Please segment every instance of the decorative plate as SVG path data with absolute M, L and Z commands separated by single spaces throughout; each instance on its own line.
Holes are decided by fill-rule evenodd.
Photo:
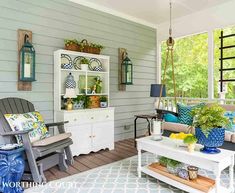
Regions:
M 91 58 L 89 62 L 89 69 L 93 71 L 102 71 L 103 70 L 101 61 L 96 58 Z
M 69 55 L 65 54 L 61 54 L 61 68 L 64 69 L 72 69 L 73 66 L 71 57 Z
M 73 65 L 76 70 L 81 70 L 81 66 L 80 62 L 83 58 L 84 59 L 86 58 L 82 56 L 79 56 L 75 57 L 73 61 Z

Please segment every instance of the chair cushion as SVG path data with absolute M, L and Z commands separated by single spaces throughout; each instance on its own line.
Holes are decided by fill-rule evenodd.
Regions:
M 165 122 L 163 122 L 163 129 L 166 130 L 174 132 L 187 132 L 189 129 L 188 125 L 179 123 Z
M 30 112 L 22 114 L 6 114 L 4 115 L 12 130 L 15 131 L 23 131 L 31 129 L 33 129 L 33 131 L 29 132 L 29 137 L 31 142 L 34 142 L 38 140 L 43 139 L 49 136 L 49 133 L 47 129 L 42 116 L 39 112 L 35 111 L 36 112 Z M 18 143 L 21 144 L 22 144 L 22 137 L 19 135 L 17 135 L 16 138 Z
M 232 140 L 232 136 L 234 134 L 228 131 L 225 131 L 225 141 L 231 142 Z
M 177 106 L 178 112 L 178 117 L 179 123 L 188 125 L 192 125 L 193 121 L 193 116 L 191 114 L 192 110 L 196 108 L 199 108 L 205 106 L 205 103 L 200 103 L 196 105 L 186 106 L 188 105 L 179 104 L 178 102 Z
M 235 135 L 234 133 L 231 137 L 231 142 L 234 143 L 235 143 Z
M 37 141 L 32 143 L 32 146 L 36 147 L 37 145 L 37 147 L 40 146 L 46 146 L 63 140 L 71 137 L 71 133 L 63 133 L 61 134 L 60 134 L 53 136 L 48 137 L 44 139 L 40 140 Z

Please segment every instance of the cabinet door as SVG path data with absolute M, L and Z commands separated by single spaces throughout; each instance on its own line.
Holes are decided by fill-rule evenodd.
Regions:
M 72 137 L 73 143 L 71 146 L 71 148 L 73 155 L 86 154 L 90 152 L 91 151 L 92 137 L 92 125 L 90 124 L 85 124 L 83 125 L 79 125 L 68 127 L 66 127 L 66 131 L 72 133 Z
M 98 123 L 93 124 L 92 133 L 93 134 L 92 141 L 92 145 L 94 150 L 101 148 L 106 148 L 113 149 L 114 143 L 114 122 L 112 121 L 106 121 L 108 122 Z

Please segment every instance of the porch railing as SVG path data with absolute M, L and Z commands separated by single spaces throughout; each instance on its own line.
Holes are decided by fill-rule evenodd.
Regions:
M 207 98 L 191 98 L 181 97 L 177 97 L 177 101 L 178 103 L 189 104 L 196 104 L 202 102 L 209 103 L 207 102 L 212 103 L 227 104 L 231 104 L 235 105 L 235 99 L 214 99 L 210 100 Z M 165 97 L 161 99 L 160 108 L 163 109 L 172 111 L 176 111 L 175 101 L 174 97 Z

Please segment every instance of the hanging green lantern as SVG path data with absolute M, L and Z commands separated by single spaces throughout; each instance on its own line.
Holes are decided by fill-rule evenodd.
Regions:
M 127 52 L 126 51 L 123 55 L 123 59 L 124 58 L 121 65 L 121 84 L 130 85 L 134 84 L 133 83 L 133 65 L 131 61 L 128 56 Z
M 29 82 L 31 82 L 36 81 L 35 76 L 35 50 L 33 46 L 29 41 L 29 36 L 26 34 L 24 38 L 24 44 L 21 49 L 20 52 L 20 81 Z

